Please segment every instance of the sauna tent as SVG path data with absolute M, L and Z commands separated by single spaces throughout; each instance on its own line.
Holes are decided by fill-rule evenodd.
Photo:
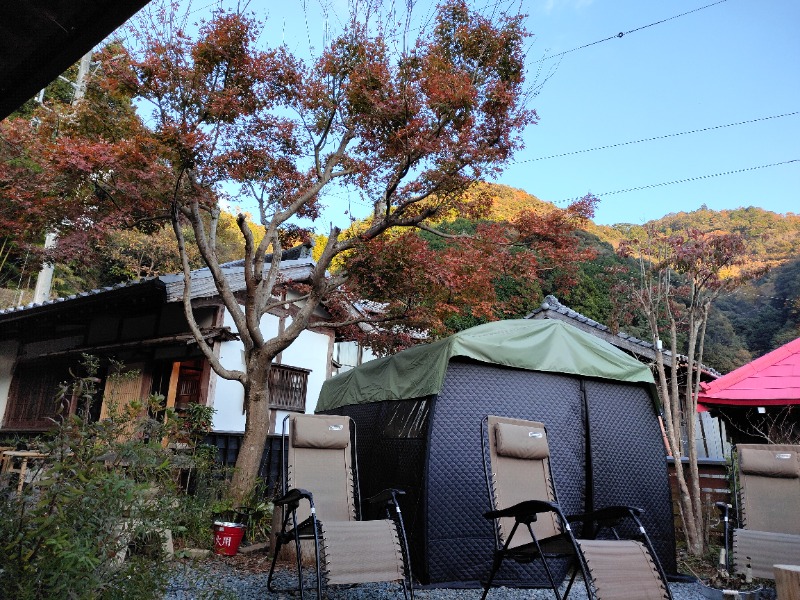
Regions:
M 476 586 L 489 572 L 494 544 L 493 525 L 481 515 L 491 508 L 483 468 L 480 428 L 483 417 L 489 414 L 545 422 L 548 432 L 554 481 L 561 506 L 568 515 L 611 505 L 628 504 L 645 510 L 642 519 L 667 574 L 676 572 L 673 520 L 665 450 L 659 425 L 656 390 L 648 367 L 604 341 L 563 322 L 552 320 L 507 320 L 477 326 L 436 342 L 411 348 L 393 356 L 371 361 L 324 382 L 315 412 L 348 415 L 356 422 L 359 475 L 362 498 L 367 498 L 385 488 L 394 487 L 407 491 L 401 502 L 411 550 L 414 574 L 422 583 L 437 586 Z M 495 583 L 527 588 L 547 585 L 540 565 L 520 565 L 506 561 Z

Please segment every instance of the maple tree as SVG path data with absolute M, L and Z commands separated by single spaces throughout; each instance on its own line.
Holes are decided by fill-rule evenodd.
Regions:
M 82 101 L 71 103 L 58 98 L 20 116 L 0 121 L 0 239 L 4 240 L 4 247 L 33 252 L 37 261 L 46 258 L 41 246 L 46 231 L 57 232 L 59 237 L 58 254 L 60 260 L 82 259 L 93 254 L 86 252 L 111 229 L 137 226 L 144 231 L 152 231 L 159 214 L 164 215 L 164 190 L 168 189 L 169 169 L 155 159 L 159 154 L 155 141 L 137 116 L 129 94 L 107 85 L 103 78 L 95 78 Z M 112 43 L 94 57 L 100 62 L 113 60 L 121 48 Z
M 391 229 L 416 227 L 440 212 L 478 216 L 487 209 L 481 202 L 469 201 L 461 194 L 472 181 L 496 170 L 519 145 L 519 130 L 537 117 L 524 106 L 523 49 L 525 34 L 518 16 L 501 17 L 493 21 L 469 10 L 464 2 L 452 1 L 440 5 L 432 31 L 425 31 L 404 50 L 394 50 L 382 24 L 356 14 L 316 58 L 308 62 L 292 55 L 285 46 L 260 51 L 255 44 L 261 26 L 252 16 L 219 10 L 192 35 L 178 25 L 167 5 L 152 13 L 146 26 L 135 29 L 136 41 L 123 60 L 110 61 L 105 67 L 107 80 L 154 106 L 149 125 L 172 176 L 168 202 L 185 272 L 185 313 L 201 349 L 219 376 L 240 382 L 245 391 L 246 429 L 232 486 L 233 495 L 241 495 L 253 486 L 269 426 L 268 375 L 272 360 L 304 330 L 314 326 L 317 307 L 347 281 L 347 273 L 325 274 L 335 256 L 357 249 Z M 319 213 L 325 190 L 340 182 L 357 188 L 374 202 L 374 216 L 365 230 L 351 237 L 332 225 L 308 284 L 298 289 L 291 322 L 278 336 L 266 338 L 260 328 L 260 320 L 279 300 L 287 283 L 280 280 L 280 258 L 288 226 L 296 216 L 315 218 Z M 244 370 L 227 370 L 203 338 L 192 314 L 188 258 L 181 223 L 191 223 L 197 246 L 244 346 Z M 242 300 L 229 291 L 214 243 L 220 212 L 221 182 L 236 182 L 256 203 L 263 236 L 258 243 L 252 228 L 241 215 L 237 222 L 244 243 L 246 293 Z
M 731 290 L 760 273 L 738 269 L 745 261 L 745 244 L 742 236 L 735 234 L 708 234 L 692 228 L 680 233 L 664 234 L 649 226 L 641 231 L 641 236 L 627 238 L 620 243 L 619 252 L 622 256 L 634 258 L 639 266 L 639 278 L 627 295 L 643 314 L 651 333 L 655 358 L 656 383 L 662 405 L 662 415 L 668 448 L 674 460 L 679 506 L 687 547 L 691 554 L 698 556 L 705 552 L 707 536 L 700 485 L 695 426 L 707 324 L 712 303 L 724 292 Z M 665 364 L 668 359 L 671 367 L 668 373 Z
M 262 50 L 256 42 L 263 25 L 251 15 L 221 10 L 195 28 L 188 28 L 173 5 L 155 6 L 131 29 L 131 44 L 113 44 L 101 54 L 86 102 L 78 103 L 70 117 L 45 120 L 35 129 L 18 121 L 5 126 L 2 136 L 12 144 L 19 137 L 19 154 L 1 162 L 0 185 L 7 184 L 18 209 L 30 206 L 40 227 L 56 226 L 84 242 L 98 231 L 125 225 L 157 229 L 159 218 L 169 217 L 179 247 L 185 284 L 184 309 L 198 346 L 219 376 L 239 382 L 245 390 L 246 428 L 231 489 L 233 496 L 244 496 L 254 484 L 270 422 L 268 379 L 272 360 L 307 328 L 314 328 L 321 303 L 340 308 L 361 274 L 358 259 L 379 244 L 387 259 L 394 250 L 409 257 L 421 238 L 401 232 L 422 227 L 432 232 L 430 222 L 438 216 L 484 217 L 489 207 L 486 196 L 463 194 L 474 181 L 497 172 L 519 146 L 521 129 L 538 118 L 526 106 L 523 45 L 526 35 L 519 15 L 488 18 L 469 9 L 463 1 L 449 0 L 438 7 L 435 20 L 413 40 L 397 43 L 395 26 L 373 21 L 373 12 L 354 13 L 339 35 L 330 39 L 316 58 L 302 60 L 283 46 Z M 374 205 L 374 214 L 357 234 L 331 225 L 307 285 L 280 279 L 281 252 L 288 242 L 311 236 L 294 224 L 298 217 L 317 218 L 331 191 L 353 190 Z M 462 252 L 461 260 L 437 285 L 463 286 L 469 280 L 489 281 L 489 268 L 530 269 L 514 256 L 513 247 L 529 243 L 538 226 L 519 216 L 514 223 L 482 227 L 472 242 L 448 246 L 447 258 Z M 225 369 L 195 322 L 190 295 L 193 244 L 213 277 L 220 298 L 244 346 L 244 369 Z M 240 296 L 231 292 L 220 265 L 226 259 L 217 243 L 223 203 L 232 185 L 257 205 L 256 225 L 240 214 L 235 223 L 243 244 L 245 290 Z M 292 319 L 275 338 L 263 335 L 260 318 L 286 300 L 291 290 Z M 338 256 L 347 256 L 351 271 L 327 272 Z M 560 250 L 541 241 L 541 266 Z M 332 326 L 345 326 L 365 317 L 335 312 L 343 318 Z M 37 175 L 25 186 L 17 168 Z M 483 315 L 490 308 L 476 299 L 474 310 Z M 440 276 L 447 271 L 447 259 L 437 262 Z M 138 118 L 131 104 L 151 113 Z M 508 249 L 495 258 L 489 247 Z M 193 242 L 186 240 L 186 226 L 192 227 Z M 403 314 L 415 323 L 413 312 Z

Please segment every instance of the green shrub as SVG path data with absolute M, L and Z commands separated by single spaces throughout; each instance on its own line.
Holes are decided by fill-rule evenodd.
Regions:
M 77 414 L 65 418 L 50 436 L 37 440 L 38 448 L 48 456 L 34 482 L 17 495 L 15 486 L 5 488 L 0 495 L 0 586 L 4 598 L 25 599 L 57 598 L 80 599 L 141 599 L 162 597 L 170 567 L 161 554 L 161 538 L 166 529 L 209 547 L 211 535 L 210 509 L 204 497 L 209 489 L 199 484 L 200 479 L 213 481 L 213 454 L 195 443 L 210 423 L 210 412 L 197 410 L 186 418 L 163 412 L 163 397 L 156 396 L 117 407 L 111 398 L 107 419 L 91 423 L 89 410 L 97 395 L 98 360 L 86 357 L 84 363 L 86 374 L 63 386 L 57 401 L 66 406 L 64 399 L 79 398 Z M 194 486 L 204 492 L 192 496 L 182 493 L 184 482 L 177 474 L 188 472 L 196 480 Z M 177 455 L 164 441 L 180 437 L 185 440 L 185 451 Z M 128 559 L 118 559 L 129 549 Z

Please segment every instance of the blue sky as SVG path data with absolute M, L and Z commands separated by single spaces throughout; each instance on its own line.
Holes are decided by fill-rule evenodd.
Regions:
M 534 102 L 542 121 L 526 133 L 526 146 L 517 161 L 787 114 L 800 110 L 800 3 L 793 0 L 730 0 L 563 56 L 557 69 Z M 591 191 L 601 198 L 595 221 L 606 224 L 621 222 L 641 223 L 671 212 L 696 210 L 704 203 L 713 210 L 753 205 L 777 212 L 800 212 L 800 162 L 626 193 L 606 195 L 606 193 L 799 159 L 800 114 L 759 122 L 546 160 L 511 165 L 499 180 L 556 203 Z M 550 1 L 526 3 L 530 26 L 538 39 L 530 54 L 535 60 L 662 20 L 707 5 L 710 1 L 647 2 L 620 0 Z
M 496 181 L 519 188 L 558 205 L 591 191 L 600 198 L 595 221 L 602 224 L 641 223 L 672 212 L 697 210 L 703 204 L 715 210 L 754 206 L 780 213 L 800 213 L 800 162 L 773 165 L 799 160 L 800 113 L 800 90 L 800 2 L 793 0 L 675 0 L 661 3 L 637 0 L 523 0 L 521 12 L 528 14 L 527 27 L 534 34 L 528 52 L 529 80 L 540 67 L 551 75 L 531 102 L 541 121 L 524 132 L 525 147 Z M 277 3 L 255 0 L 248 7 L 269 20 L 263 35 L 273 44 L 283 39 L 299 56 L 321 46 L 326 26 L 335 31 L 338 21 L 347 14 L 344 0 Z M 427 19 L 431 4 L 418 1 L 413 12 L 417 20 Z M 211 3 L 195 0 L 193 7 L 199 18 Z M 326 222 L 343 208 L 333 205 L 325 214 Z M 617 144 L 623 146 L 587 152 L 578 151 Z M 667 138 L 639 143 L 625 143 L 663 136 Z M 536 159 L 575 152 L 580 153 L 541 160 Z M 704 129 L 708 131 L 682 135 L 675 134 Z M 612 37 L 607 41 L 576 49 Z

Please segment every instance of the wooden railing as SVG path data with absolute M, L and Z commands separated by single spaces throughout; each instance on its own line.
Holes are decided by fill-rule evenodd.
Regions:
M 278 364 L 272 364 L 269 379 L 270 401 L 270 408 L 296 412 L 305 412 L 305 406 L 307 391 L 307 381 L 310 370 Z

